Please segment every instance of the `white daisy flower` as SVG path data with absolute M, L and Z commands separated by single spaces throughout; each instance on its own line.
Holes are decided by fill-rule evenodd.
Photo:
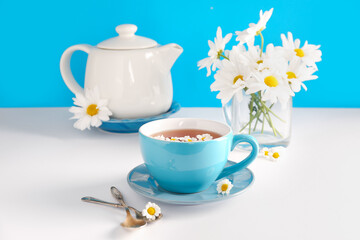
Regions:
M 178 137 L 172 137 L 168 139 L 170 140 L 169 141 L 175 142 L 179 142 L 180 141 Z
M 198 60 L 198 65 L 199 69 L 206 67 L 207 71 L 207 76 L 210 76 L 211 72 L 211 70 L 214 71 L 220 66 L 220 57 L 224 52 L 225 46 L 230 40 L 232 36 L 232 34 L 231 33 L 227 34 L 223 39 L 222 35 L 222 31 L 220 27 L 218 27 L 216 35 L 216 37 L 213 42 L 209 40 L 208 42 L 210 49 L 208 53 L 208 57 L 199 61 Z
M 189 136 L 186 136 L 182 138 L 181 137 L 180 141 L 187 142 L 195 142 L 199 140 L 197 138 L 193 138 Z
M 227 194 L 227 195 L 229 194 L 231 189 L 232 189 L 233 185 L 228 179 L 225 179 L 221 181 L 217 184 L 217 191 L 220 195 L 220 193 L 224 195 Z
M 107 107 L 107 99 L 100 99 L 99 92 L 97 88 L 92 89 L 94 90 L 85 89 L 85 97 L 82 93 L 77 93 L 75 98 L 73 98 L 74 104 L 77 105 L 72 107 L 68 110 L 75 115 L 70 119 L 79 119 L 74 123 L 74 127 L 81 130 L 90 129 L 90 126 L 99 127 L 102 123 L 102 121 L 108 121 L 110 116 L 112 115 L 111 111 Z
M 240 41 L 240 44 L 246 43 L 250 41 L 253 41 L 254 37 L 258 35 L 265 29 L 266 29 L 266 25 L 271 16 L 273 12 L 273 8 L 272 7 L 269 11 L 265 11 L 264 14 L 262 10 L 260 12 L 260 19 L 257 24 L 251 23 L 249 24 L 249 28 L 243 31 L 236 31 L 237 38 L 235 39 L 238 41 Z
M 213 139 L 213 137 L 209 134 L 200 134 L 202 135 L 197 135 L 198 140 L 201 141 L 208 141 Z
M 220 91 L 216 98 L 221 99 L 222 104 L 224 105 L 235 95 L 240 102 L 243 97 L 243 90 L 246 86 L 248 79 L 252 76 L 251 73 L 252 69 L 247 66 L 249 60 L 244 54 L 246 50 L 244 46 L 240 45 L 241 46 L 234 47 L 229 53 L 229 60 L 223 60 L 220 68 L 214 76 L 215 80 L 209 88 L 213 91 Z
M 263 157 L 268 158 L 269 156 L 269 148 L 265 147 L 263 148 L 262 148 L 260 152 Z
M 157 135 L 159 136 L 155 136 L 152 138 L 159 140 L 163 140 L 167 139 L 163 136 L 165 135 Z
M 284 75 L 278 70 L 281 69 L 279 66 L 273 66 L 271 67 L 266 67 L 262 70 L 254 73 L 255 77 L 250 80 L 247 85 L 248 89 L 245 93 L 249 94 L 261 91 L 263 101 L 269 101 L 271 104 L 280 101 L 283 107 L 286 106 L 290 96 L 294 96 L 294 94 L 290 88 L 288 81 L 284 79 Z M 264 61 L 264 65 L 267 66 L 272 65 Z M 276 63 L 272 61 L 273 65 Z
M 145 209 L 143 209 L 142 214 L 143 216 L 150 220 L 155 220 L 157 216 L 158 217 L 161 212 L 161 211 L 160 207 L 156 204 L 154 203 L 148 202 L 145 207 Z
M 264 60 L 266 64 L 266 62 L 281 61 L 283 58 L 283 54 L 280 47 L 276 47 L 272 44 L 268 44 L 266 47 L 266 52 L 261 53 L 261 49 L 258 45 L 254 45 L 254 42 L 249 42 L 247 43 L 248 49 L 244 54 L 248 60 L 248 64 L 253 70 L 260 71 L 267 67 L 270 67 L 264 65 Z
M 318 78 L 318 76 L 312 74 L 317 70 L 315 68 L 311 67 L 306 67 L 305 63 L 298 59 L 293 59 L 289 64 L 286 73 L 286 77 L 288 81 L 293 92 L 299 92 L 302 86 L 305 90 L 307 90 L 306 85 L 305 87 L 304 81 L 313 80 Z
M 278 161 L 284 154 L 284 147 L 274 147 L 269 149 L 269 148 L 264 147 L 261 151 L 263 157 L 272 161 Z
M 307 66 L 315 67 L 313 68 L 317 69 L 316 64 L 316 62 L 320 62 L 322 54 L 321 50 L 319 50 L 320 46 L 321 45 L 315 45 L 309 44 L 306 40 L 304 46 L 300 48 L 300 41 L 299 39 L 293 40 L 293 36 L 291 32 L 288 32 L 288 37 L 287 37 L 283 34 L 281 34 L 281 39 L 282 39 L 284 55 L 289 61 L 295 58 L 301 59 Z

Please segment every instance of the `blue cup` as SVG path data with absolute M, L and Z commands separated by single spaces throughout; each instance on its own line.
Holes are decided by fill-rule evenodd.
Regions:
M 252 136 L 246 135 L 233 135 L 231 128 L 223 123 L 204 119 L 182 118 L 172 118 L 153 121 L 143 125 L 139 130 L 141 151 L 145 163 L 151 175 L 163 189 L 178 193 L 193 193 L 202 191 L 208 188 L 215 180 L 220 179 L 243 169 L 251 163 L 257 156 L 259 147 L 257 141 Z M 181 129 L 194 129 L 215 132 L 222 136 L 213 140 L 198 142 L 173 142 L 161 140 L 153 138 L 154 134 L 166 131 Z M 232 166 L 224 168 L 227 161 L 229 152 L 233 150 L 238 143 L 247 142 L 252 146 L 252 151 L 244 160 Z

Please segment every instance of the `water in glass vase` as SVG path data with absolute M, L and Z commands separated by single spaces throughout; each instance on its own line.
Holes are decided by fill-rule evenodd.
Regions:
M 262 147 L 273 147 L 280 146 L 287 147 L 289 144 L 291 133 L 291 122 L 292 100 L 291 96 L 284 106 L 279 102 L 272 104 L 261 100 L 261 96 L 257 94 L 244 95 L 242 101 L 238 101 L 236 97 L 234 97 L 222 108 L 227 122 L 231 127 L 235 135 L 236 134 L 248 134 L 254 136 L 257 140 L 261 148 Z M 248 145 L 241 145 L 240 143 L 239 147 L 244 148 L 248 148 Z

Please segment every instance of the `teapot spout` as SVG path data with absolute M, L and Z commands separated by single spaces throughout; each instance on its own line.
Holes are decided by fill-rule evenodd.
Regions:
M 183 51 L 183 48 L 177 44 L 173 43 L 172 43 L 170 44 L 169 44 L 162 46 L 159 48 L 161 57 L 162 59 L 163 65 L 166 71 L 170 71 L 170 70 L 177 59 Z

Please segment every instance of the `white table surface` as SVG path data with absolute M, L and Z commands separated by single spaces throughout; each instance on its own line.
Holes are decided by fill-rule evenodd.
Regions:
M 124 193 L 127 203 L 141 209 L 149 200 L 137 194 L 127 185 L 126 178 L 128 171 L 142 163 L 137 134 L 109 134 L 96 130 L 80 132 L 72 127 L 73 121 L 68 120 L 71 115 L 65 108 L 48 108 L 32 109 L 0 109 L 0 240 L 7 240 L 58 240 L 155 239 L 260 239 L 294 240 L 313 239 L 360 239 L 360 109 L 293 109 L 293 136 L 285 157 L 276 163 L 259 158 L 249 167 L 255 173 L 255 182 L 246 193 L 225 201 L 195 206 L 179 206 L 159 203 L 165 216 L 162 220 L 137 231 L 124 230 L 120 225 L 125 217 L 124 211 L 107 207 L 81 202 L 80 198 L 88 195 L 111 201 L 110 186 L 115 185 Z M 220 108 L 183 108 L 175 117 L 199 117 L 223 121 Z M 233 153 L 230 158 L 236 161 L 239 153 Z

